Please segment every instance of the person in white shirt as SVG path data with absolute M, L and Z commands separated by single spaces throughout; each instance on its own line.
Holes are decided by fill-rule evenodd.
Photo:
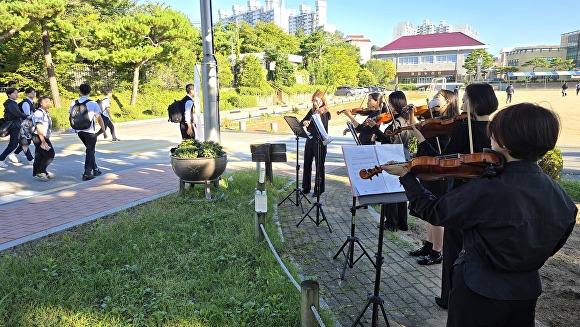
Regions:
M 106 90 L 105 97 L 101 100 L 102 118 L 105 125 L 105 129 L 108 127 L 110 130 L 112 137 L 112 142 L 117 142 L 121 140 L 116 137 L 115 131 L 115 127 L 112 120 L 112 115 L 110 111 L 111 102 L 110 99 L 112 96 L 112 90 Z M 98 136 L 104 131 L 102 130 L 98 132 Z
M 31 143 L 31 136 L 29 132 L 23 127 L 20 137 L 19 144 L 15 151 L 9 157 L 14 163 L 19 161 L 16 156 L 23 151 L 30 164 L 34 158 L 31 153 L 29 146 Z M 34 110 L 34 100 L 36 96 L 36 92 L 33 87 L 29 87 L 25 89 L 26 98 L 20 102 L 19 107 L 24 114 L 29 117 L 33 114 Z
M 182 108 L 182 120 L 180 123 L 180 131 L 183 139 L 195 139 L 195 129 L 196 123 L 195 118 L 193 114 L 195 93 L 195 89 L 193 84 L 186 84 L 186 93 L 185 97 L 181 100 Z
M 95 157 L 95 149 L 97 141 L 97 132 L 95 126 L 95 120 L 97 121 L 103 131 L 104 138 L 107 138 L 104 122 L 101 116 L 101 111 L 100 107 L 96 102 L 89 99 L 91 88 L 89 84 L 81 84 L 79 87 L 80 93 L 80 97 L 77 101 L 80 103 L 87 101 L 86 104 L 88 110 L 89 118 L 92 122 L 89 128 L 82 130 L 76 130 L 78 137 L 82 141 L 86 148 L 86 151 L 84 167 L 84 172 L 82 176 L 82 180 L 85 181 L 93 179 L 97 176 L 101 175 L 102 173 L 98 168 Z M 76 102 L 70 104 L 69 114 L 70 114 Z
M 33 175 L 42 181 L 48 181 L 54 178 L 55 174 L 47 171 L 47 167 L 51 164 L 55 156 L 55 151 L 50 140 L 52 125 L 52 121 L 49 112 L 48 112 L 51 105 L 51 99 L 45 96 L 39 98 L 38 103 L 39 107 L 33 114 L 33 118 L 32 118 L 35 128 L 32 133 L 32 141 L 35 146 L 35 156 L 33 166 Z

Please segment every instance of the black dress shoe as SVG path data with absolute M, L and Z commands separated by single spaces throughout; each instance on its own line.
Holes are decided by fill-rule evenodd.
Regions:
M 435 301 L 438 306 L 443 309 L 447 310 L 448 308 L 447 302 L 446 304 L 445 301 L 439 297 L 435 297 Z
M 93 174 L 96 178 L 96 176 L 100 176 L 102 173 L 99 169 L 95 169 L 93 170 Z
M 431 253 L 431 249 L 425 245 L 420 248 L 409 252 L 409 255 L 417 257 L 424 256 L 425 256 Z
M 91 174 L 83 174 L 82 176 L 82 180 L 85 181 L 91 180 L 95 178 L 97 176 L 95 176 Z
M 432 253 L 428 255 L 423 257 L 416 260 L 417 263 L 421 265 L 429 265 L 438 264 L 442 262 L 442 257 L 441 253 L 437 254 L 434 254 Z

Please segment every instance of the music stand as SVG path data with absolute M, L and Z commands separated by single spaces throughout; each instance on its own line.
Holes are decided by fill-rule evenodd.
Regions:
M 309 136 L 302 127 L 300 123 L 296 117 L 292 116 L 284 116 L 285 120 L 295 135 L 296 143 L 296 186 L 293 191 L 286 196 L 282 201 L 278 203 L 278 207 L 287 200 L 291 202 L 296 206 L 300 206 L 302 214 L 304 211 L 304 209 L 301 201 L 303 197 L 310 204 L 311 202 L 302 191 L 302 188 L 299 187 L 299 172 L 300 168 L 299 161 L 299 137 L 307 138 Z M 294 193 L 296 198 L 295 202 L 292 198 L 291 198 Z
M 318 125 L 312 117 L 311 122 L 316 128 L 317 133 L 311 137 L 316 139 L 316 147 L 317 155 L 315 159 L 316 163 L 316 169 L 315 190 L 317 194 L 316 201 L 312 203 L 312 207 L 309 209 L 296 226 L 297 228 L 303 222 L 306 217 L 313 221 L 317 227 L 324 221 L 326 221 L 328 226 L 329 232 L 333 232 L 323 210 L 322 205 L 320 202 L 320 194 L 321 196 L 320 185 L 322 180 L 321 173 L 323 168 L 322 161 L 322 149 L 323 143 L 328 144 L 331 140 L 322 140 L 322 134 Z M 316 219 L 310 216 L 310 212 L 316 208 Z M 322 214 L 322 219 L 319 218 Z
M 359 145 L 361 145 L 361 143 L 358 135 L 357 134 L 356 130 L 352 122 L 348 121 L 346 123 L 349 130 L 354 139 L 356 144 Z

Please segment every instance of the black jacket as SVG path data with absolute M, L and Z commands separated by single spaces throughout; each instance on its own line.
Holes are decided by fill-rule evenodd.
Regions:
M 12 128 L 20 128 L 22 119 L 27 118 L 27 115 L 26 115 L 20 110 L 17 102 L 10 99 L 7 99 L 4 103 L 4 118 L 7 120 L 13 121 Z
M 412 208 L 424 220 L 436 225 L 462 229 L 464 236 L 464 250 L 455 264 L 464 264 L 465 282 L 471 290 L 486 297 L 502 300 L 527 300 L 537 298 L 541 293 L 541 283 L 538 271 L 549 257 L 555 254 L 564 244 L 572 231 L 578 211 L 574 203 L 559 185 L 543 172 L 537 164 L 532 162 L 514 161 L 506 164 L 505 170 L 496 177 L 475 179 L 464 186 L 452 190 L 440 197 L 436 197 L 422 186 L 410 172 L 400 179 Z
M 331 114 L 328 110 L 323 114 L 321 116 L 321 120 L 326 132 L 327 134 L 328 132 L 328 123 L 331 118 Z M 317 137 L 320 135 L 319 134 L 314 122 L 313 122 L 308 126 L 307 130 L 313 137 Z M 306 115 L 300 122 L 301 126 L 305 121 L 309 121 L 312 119 L 313 111 L 314 110 L 309 110 L 309 111 Z

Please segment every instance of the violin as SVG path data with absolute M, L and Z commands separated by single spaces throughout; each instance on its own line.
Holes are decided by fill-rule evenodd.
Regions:
M 399 165 L 406 166 L 407 170 L 412 173 L 420 180 L 431 181 L 441 179 L 446 177 L 463 178 L 493 177 L 505 167 L 505 158 L 499 153 L 490 149 L 484 149 L 485 152 L 469 154 L 457 154 L 450 156 L 433 157 L 429 156 L 423 156 L 412 159 L 410 162 L 392 163 L 387 165 Z M 382 166 L 376 166 L 373 168 L 360 170 L 359 175 L 362 179 L 370 179 L 383 171 Z
M 467 119 L 467 114 L 463 114 L 455 116 L 449 118 L 443 117 L 439 117 L 429 118 L 421 122 L 414 125 L 416 129 L 420 131 L 425 138 L 429 138 L 441 135 L 447 135 L 452 133 L 455 128 L 461 124 L 463 120 Z M 387 136 L 394 136 L 406 130 L 412 130 L 412 126 L 404 126 L 395 129 L 392 131 L 387 131 L 385 132 Z
M 427 105 L 423 105 L 419 106 L 408 105 L 408 106 L 403 107 L 403 112 L 408 113 L 412 107 L 414 116 L 419 117 L 423 117 L 427 118 L 431 117 L 431 113 Z
M 375 110 L 370 109 L 366 108 L 354 108 L 350 111 L 354 114 L 359 114 L 357 115 L 367 116 L 375 111 Z M 347 110 L 345 109 L 337 111 L 337 115 L 341 115 L 340 114 L 345 112 Z
M 363 123 L 365 126 L 368 125 L 368 120 L 374 120 L 377 125 L 381 125 L 379 124 L 390 122 L 393 118 L 393 116 L 389 113 L 383 113 L 371 118 L 369 118 Z

